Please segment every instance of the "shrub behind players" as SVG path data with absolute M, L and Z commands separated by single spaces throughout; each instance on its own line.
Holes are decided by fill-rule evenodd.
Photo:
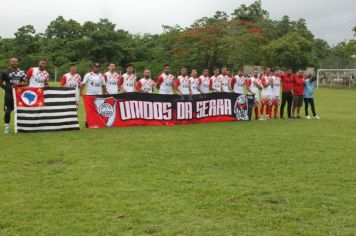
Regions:
M 106 89 L 107 90 L 108 94 L 118 94 L 119 92 L 120 74 L 116 72 L 116 65 L 113 63 L 111 63 L 108 68 L 110 70 L 106 72 L 103 75 L 105 81 Z
M 187 68 L 183 67 L 181 70 L 181 75 L 176 78 L 174 85 L 175 92 L 179 95 L 189 95 L 191 94 L 190 87 L 190 80 L 188 75 L 188 71 Z
M 272 97 L 272 93 L 273 81 L 270 68 L 267 68 L 265 73 L 261 78 L 262 89 L 261 96 L 261 105 L 260 110 L 261 116 L 260 120 L 264 120 L 265 118 L 270 119 L 271 117 Z
M 41 59 L 40 58 L 38 67 L 34 67 L 30 68 L 26 74 L 26 77 L 29 88 L 30 87 L 42 88 L 43 87 L 48 86 L 49 74 L 45 69 L 47 65 L 47 60 L 45 59 Z
M 213 73 L 214 73 L 212 77 L 210 79 L 210 88 L 211 92 L 221 92 L 222 90 L 222 76 L 220 76 L 220 69 L 216 67 L 214 67 Z
M 190 81 L 190 91 L 192 95 L 196 95 L 200 94 L 200 89 L 199 91 L 200 85 L 200 78 L 198 78 L 198 73 L 197 69 L 192 69 L 191 76 L 189 79 Z
M 304 88 L 304 73 L 303 71 L 299 71 L 297 75 L 293 77 L 293 103 L 292 114 L 292 118 L 295 118 L 300 119 L 300 110 L 303 104 Z
M 120 89 L 122 93 L 126 93 L 135 92 L 136 86 L 136 82 L 137 78 L 135 74 L 134 69 L 132 64 L 128 64 L 126 67 L 126 73 L 121 76 L 120 81 Z
M 203 76 L 202 74 L 199 78 L 200 82 L 199 80 L 199 90 L 201 94 L 208 94 L 210 91 L 210 84 L 209 71 L 206 67 L 203 71 Z
M 60 82 L 60 86 L 63 87 L 71 88 L 75 88 L 76 92 L 77 108 L 79 105 L 80 91 L 81 77 L 77 72 L 77 68 L 76 64 L 70 64 L 70 72 L 66 74 L 63 75 Z
M 153 93 L 155 87 L 155 83 L 154 82 L 151 78 L 151 74 L 150 70 L 145 69 L 143 74 L 143 78 L 140 79 L 136 85 L 136 89 L 138 92 L 145 93 Z
M 18 87 L 18 86 L 22 86 L 27 84 L 25 81 L 25 72 L 22 70 L 18 68 L 18 59 L 16 58 L 11 58 L 10 61 L 10 68 L 6 70 L 1 74 L 0 81 L 0 87 L 5 90 L 4 103 L 4 118 L 5 126 L 4 133 L 7 134 L 10 132 L 10 121 L 11 113 L 14 109 L 13 90 L 11 89 Z
M 280 73 L 277 69 L 274 73 L 274 74 L 272 77 L 273 82 L 272 91 L 272 102 L 271 113 L 273 108 L 273 115 L 276 120 L 278 117 L 278 110 L 280 103 L 280 89 L 281 82 Z
M 169 64 L 165 64 L 163 69 L 163 73 L 157 78 L 157 82 L 156 83 L 159 90 L 159 94 L 173 94 L 173 89 L 175 78 L 171 73 L 170 75 L 170 66 Z
M 80 86 L 81 92 L 83 95 L 83 91 L 86 86 L 86 95 L 100 95 L 107 94 L 106 88 L 105 81 L 101 73 L 99 72 L 100 68 L 100 64 L 96 63 L 92 65 L 92 71 L 86 74 L 84 77 L 83 81 Z
M 231 88 L 234 93 L 240 94 L 244 94 L 244 88 L 246 84 L 246 79 L 244 75 L 243 76 L 243 71 L 244 70 L 240 69 L 238 70 L 238 74 L 231 79 Z
M 254 69 L 253 76 L 247 79 L 246 84 L 246 85 L 248 92 L 249 95 L 254 95 L 254 107 L 255 117 L 257 121 L 259 118 L 259 91 L 262 90 L 262 86 L 259 78 L 258 71 Z

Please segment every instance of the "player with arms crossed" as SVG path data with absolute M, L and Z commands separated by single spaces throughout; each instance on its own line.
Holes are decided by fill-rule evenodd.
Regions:
M 177 77 L 177 78 L 174 84 L 174 88 L 177 94 L 180 95 L 189 95 L 191 94 L 190 87 L 190 80 L 188 75 L 188 71 L 187 68 L 183 67 L 181 70 L 181 75 Z
M 118 94 L 119 92 L 120 74 L 116 72 L 116 66 L 114 63 L 110 63 L 109 67 L 107 68 L 110 70 L 103 74 L 103 76 L 105 81 L 106 89 L 109 95 L 110 94 Z
M 10 61 L 10 68 L 6 70 L 1 74 L 0 81 L 0 87 L 5 90 L 4 103 L 4 118 L 5 126 L 4 133 L 7 134 L 10 132 L 10 123 L 11 113 L 14 109 L 13 90 L 13 88 L 22 87 L 28 85 L 25 81 L 25 72 L 22 70 L 18 68 L 18 59 L 16 58 L 11 58 Z
M 210 91 L 210 84 L 209 71 L 206 67 L 203 71 L 203 76 L 202 74 L 199 78 L 200 82 L 199 80 L 199 90 L 201 94 L 208 94 Z
M 136 85 L 136 89 L 138 92 L 145 93 L 153 93 L 155 87 L 155 83 L 154 82 L 151 78 L 151 74 L 150 70 L 145 69 L 143 75 L 144 77 L 140 79 L 138 83 Z
M 190 90 L 192 95 L 196 95 L 200 94 L 199 88 L 200 86 L 200 79 L 198 77 L 198 73 L 197 69 L 192 69 L 191 77 L 189 78 L 190 82 Z
M 81 80 L 81 76 L 77 73 L 77 68 L 76 64 L 70 64 L 70 72 L 66 74 L 63 75 L 60 82 L 60 86 L 63 87 L 70 88 L 74 88 L 76 91 L 77 109 L 79 107 L 80 89 Z
M 40 59 L 39 62 L 39 66 L 30 68 L 26 74 L 26 76 L 27 82 L 29 87 L 33 87 L 38 88 L 46 87 L 48 86 L 49 74 L 45 69 L 47 65 L 47 60 L 45 59 Z
M 163 73 L 157 78 L 157 82 L 156 83 L 159 90 L 159 94 L 169 94 L 169 95 L 173 94 L 173 89 L 175 78 L 171 73 L 170 75 L 170 66 L 169 64 L 165 64 L 163 69 Z
M 267 68 L 265 73 L 261 78 L 262 89 L 261 96 L 261 105 L 260 110 L 261 116 L 260 120 L 265 120 L 265 118 L 269 119 L 271 118 L 272 96 L 273 81 L 270 68 Z
M 280 103 L 280 96 L 281 90 L 280 92 L 281 86 L 281 80 L 280 73 L 277 69 L 274 73 L 274 74 L 272 77 L 273 82 L 272 93 L 272 107 L 273 111 L 274 119 L 277 119 L 278 117 L 278 110 Z
M 213 70 L 214 75 L 210 78 L 210 88 L 211 92 L 216 92 L 220 93 L 222 90 L 222 77 L 218 74 L 220 74 L 220 69 L 216 67 L 214 67 L 214 72 Z
M 132 64 L 128 64 L 126 68 L 126 73 L 121 76 L 120 81 L 120 90 L 123 92 L 121 93 L 126 93 L 135 92 L 136 82 L 137 78 L 134 72 L 134 69 Z
M 239 69 L 237 75 L 231 79 L 231 87 L 234 93 L 240 94 L 244 94 L 244 88 L 246 84 L 246 79 L 243 74 L 243 70 L 241 69 Z
M 259 118 L 259 93 L 261 89 L 262 91 L 262 86 L 259 78 L 258 71 L 254 69 L 253 76 L 247 79 L 246 83 L 246 87 L 249 95 L 254 95 L 254 107 L 255 119 L 258 120 Z

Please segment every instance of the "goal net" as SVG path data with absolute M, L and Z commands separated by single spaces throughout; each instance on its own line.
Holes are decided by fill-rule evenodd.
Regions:
M 317 87 L 321 86 L 326 87 L 338 87 L 342 88 L 344 87 L 348 88 L 355 87 L 356 89 L 356 69 L 318 69 L 317 74 Z

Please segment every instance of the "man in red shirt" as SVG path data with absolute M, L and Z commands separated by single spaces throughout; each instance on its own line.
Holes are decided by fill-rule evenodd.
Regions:
M 300 108 L 301 108 L 303 104 L 304 88 L 304 80 L 305 80 L 303 71 L 299 71 L 297 75 L 293 77 L 293 107 L 292 111 L 293 115 L 292 118 L 295 118 L 295 112 L 297 112 L 297 114 L 296 118 L 300 119 Z
M 283 119 L 284 119 L 284 109 L 287 102 L 287 108 L 288 118 L 289 118 L 293 117 L 291 116 L 293 97 L 292 93 L 293 89 L 293 76 L 294 78 L 293 72 L 290 68 L 287 73 L 288 74 L 283 74 L 279 77 L 281 77 L 282 87 L 282 99 L 280 111 L 280 118 Z

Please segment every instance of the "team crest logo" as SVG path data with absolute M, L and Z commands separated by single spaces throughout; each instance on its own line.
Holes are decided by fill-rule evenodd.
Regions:
M 94 102 L 98 113 L 101 120 L 105 126 L 110 127 L 113 125 L 116 119 L 116 108 L 117 100 L 113 98 L 96 98 L 95 102 Z
M 36 93 L 33 91 L 29 90 L 27 91 L 23 93 L 22 92 L 21 98 L 24 103 L 28 106 L 32 106 L 36 104 L 38 99 L 38 97 Z
M 236 115 L 236 119 L 239 120 L 249 120 L 248 113 L 248 100 L 246 96 L 244 95 L 240 95 L 236 100 L 234 107 L 234 112 Z

